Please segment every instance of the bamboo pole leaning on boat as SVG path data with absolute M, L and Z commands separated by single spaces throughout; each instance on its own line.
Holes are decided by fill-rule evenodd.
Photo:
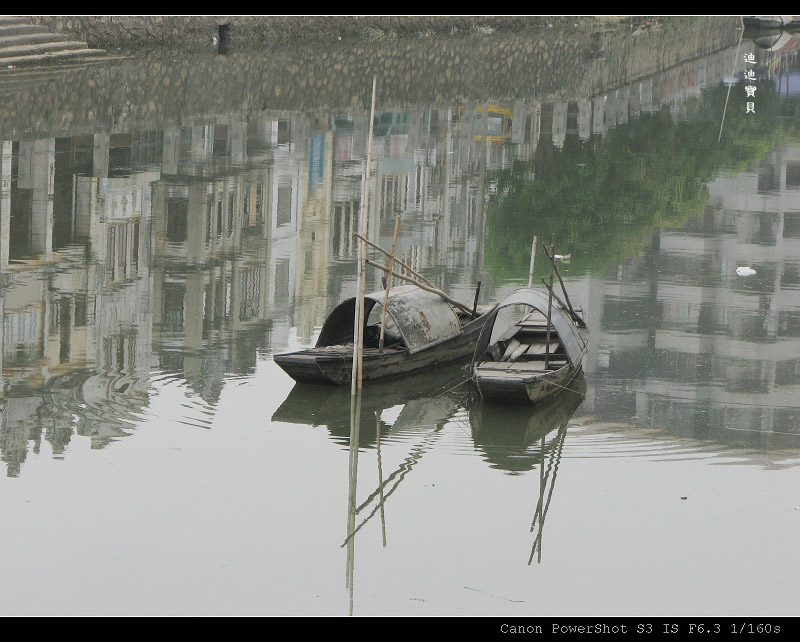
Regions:
M 565 307 L 559 298 L 559 303 L 564 307 L 569 309 L 570 312 L 573 317 L 582 321 L 581 317 L 577 313 L 574 309 L 569 298 L 565 285 L 558 269 L 554 262 L 555 254 L 552 258 L 547 252 L 547 248 L 545 247 L 545 251 L 548 255 L 548 258 L 551 259 L 556 276 L 557 276 L 563 293 L 567 304 Z
M 386 313 L 391 285 L 391 272 L 394 266 L 397 241 L 400 224 L 400 214 L 397 214 L 395 224 L 391 252 L 387 262 L 387 266 L 388 270 L 386 278 L 384 301 L 381 314 L 381 320 L 379 344 L 379 352 L 383 354 L 385 335 Z
M 412 277 L 404 275 L 392 270 L 391 275 L 396 278 L 409 282 L 426 291 L 436 294 L 448 303 L 456 307 L 465 313 L 473 317 L 473 310 L 463 303 L 455 300 L 445 293 L 434 286 L 430 286 L 417 280 Z M 367 258 L 366 264 L 381 270 L 388 274 L 389 272 L 386 266 L 371 260 Z
M 394 258 L 394 262 L 398 264 L 404 268 L 404 273 L 409 274 L 430 287 L 435 287 L 430 281 L 410 267 L 409 262 L 404 252 L 404 259 L 402 260 L 396 257 Z M 370 247 L 379 251 L 389 258 L 393 256 L 381 247 L 358 234 L 354 232 L 354 236 L 365 243 Z
M 553 297 L 560 306 L 564 309 L 568 311 L 568 308 L 565 302 L 553 291 L 551 286 L 543 279 L 541 279 L 541 283 L 543 284 L 545 288 L 550 290 Z M 582 320 L 576 313 L 571 317 L 575 320 L 582 321 Z

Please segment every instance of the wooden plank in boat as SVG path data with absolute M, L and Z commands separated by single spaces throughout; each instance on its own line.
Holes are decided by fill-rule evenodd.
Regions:
M 538 341 L 529 345 L 526 354 L 530 356 L 539 355 L 545 355 L 547 351 L 547 341 Z M 561 345 L 559 341 L 550 341 L 550 354 L 554 354 Z
M 519 343 L 518 345 L 509 356 L 508 361 L 514 362 L 523 354 L 525 353 L 528 347 L 526 343 Z
M 484 362 L 479 364 L 478 368 L 482 370 L 488 370 L 503 371 L 507 369 L 511 364 L 508 362 Z
M 521 344 L 517 339 L 512 338 L 509 342 L 503 355 L 501 361 L 509 361 L 513 353 L 518 349 Z

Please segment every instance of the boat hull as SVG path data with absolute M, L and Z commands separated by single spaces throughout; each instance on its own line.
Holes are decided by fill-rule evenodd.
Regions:
M 564 390 L 569 388 L 571 382 L 581 370 L 580 363 L 576 366 L 568 365 L 557 370 L 545 372 L 524 376 L 489 370 L 485 370 L 479 367 L 475 369 L 474 379 L 483 400 L 488 403 L 517 404 L 539 404 L 549 400 Z

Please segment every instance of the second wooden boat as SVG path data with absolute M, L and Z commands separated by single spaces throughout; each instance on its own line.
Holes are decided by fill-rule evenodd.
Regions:
M 556 300 L 552 301 L 550 329 L 548 333 L 548 293 L 531 288 L 520 288 L 512 292 L 490 312 L 477 343 L 473 361 L 473 377 L 483 399 L 488 402 L 507 403 L 539 403 L 569 388 L 570 383 L 581 369 L 583 358 L 587 351 L 588 329 L 578 314 Z

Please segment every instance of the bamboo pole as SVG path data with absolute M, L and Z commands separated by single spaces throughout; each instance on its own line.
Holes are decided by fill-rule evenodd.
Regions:
M 567 306 L 563 306 L 563 303 L 559 300 L 563 307 L 568 307 L 568 308 L 573 316 L 574 317 L 580 318 L 574 309 L 569 298 L 565 285 L 558 269 L 554 262 L 554 257 L 550 257 L 549 252 L 547 257 L 553 260 L 553 267 L 557 276 L 563 293 L 567 304 Z M 547 254 L 546 246 L 544 249 Z
M 583 319 L 576 313 L 570 312 L 565 302 L 555 293 L 544 279 L 540 279 L 542 283 L 546 289 L 550 289 L 553 297 L 560 306 L 571 315 L 573 319 L 583 322 Z
M 382 353 L 384 348 L 386 313 L 388 303 L 389 293 L 391 286 L 391 271 L 394 266 L 396 247 L 400 224 L 400 214 L 397 214 L 396 218 L 391 251 L 391 254 L 387 262 L 387 267 L 389 271 L 386 278 L 385 293 L 381 317 L 381 322 L 379 344 L 379 352 Z
M 550 346 L 551 330 L 552 308 L 553 290 L 554 268 L 555 242 L 555 238 L 552 234 L 551 241 L 550 264 L 550 275 L 548 291 L 547 329 L 546 335 L 545 370 L 549 368 Z
M 444 300 L 472 317 L 473 311 L 466 305 L 451 298 L 447 294 L 435 287 L 431 287 L 416 280 L 412 277 L 401 274 L 392 270 L 391 275 L 395 277 L 411 283 L 424 290 L 438 295 Z M 365 264 L 372 266 L 389 273 L 388 269 L 383 265 L 368 259 Z
M 529 272 L 528 288 L 533 288 L 534 268 L 536 252 L 536 248 L 538 237 L 534 235 L 532 243 L 531 256 Z
M 404 273 L 410 274 L 420 281 L 431 287 L 435 287 L 433 283 L 419 273 L 412 269 L 408 263 L 407 253 L 404 253 L 404 259 L 393 257 L 393 253 L 391 254 L 378 245 L 361 236 L 357 233 L 353 233 L 355 237 L 364 242 L 370 247 L 377 250 L 382 253 L 388 258 L 393 259 L 393 262 L 398 264 L 404 268 Z
M 481 281 L 478 281 L 477 284 L 473 305 L 472 312 L 473 319 L 477 316 L 477 309 L 478 303 L 481 287 Z
M 360 209 L 361 221 L 361 242 L 359 246 L 358 258 L 359 270 L 355 311 L 354 334 L 354 349 L 353 364 L 351 376 L 351 395 L 362 388 L 363 361 L 364 313 L 364 306 L 366 262 L 367 249 L 364 240 L 367 236 L 369 212 L 369 191 L 372 155 L 372 148 L 376 97 L 377 75 L 373 76 L 372 95 L 365 175 L 363 205 Z

